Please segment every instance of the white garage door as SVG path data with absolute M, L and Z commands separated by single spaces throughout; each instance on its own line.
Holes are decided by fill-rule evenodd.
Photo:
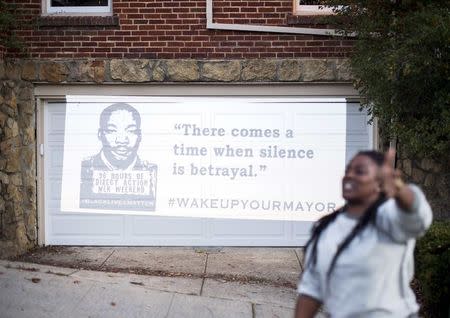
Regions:
M 339 182 L 346 163 L 357 151 L 372 147 L 372 127 L 367 124 L 367 115 L 359 111 L 359 104 L 340 99 L 277 97 L 210 97 L 183 98 L 81 97 L 72 97 L 75 102 L 48 102 L 44 104 L 43 156 L 44 174 L 45 244 L 60 245 L 253 246 L 301 246 L 306 242 L 312 221 L 341 203 Z M 125 102 L 138 111 L 140 118 L 138 156 L 145 164 L 146 176 L 126 169 L 118 171 L 94 170 L 90 187 L 104 194 L 93 200 L 83 198 L 82 182 L 83 162 L 101 154 L 107 134 L 120 134 L 108 126 L 101 129 L 100 113 L 109 105 Z M 141 187 L 111 187 L 118 184 L 114 178 L 128 177 Z M 133 191 L 142 191 L 148 197 L 134 195 Z M 136 118 L 132 116 L 132 122 L 137 125 Z

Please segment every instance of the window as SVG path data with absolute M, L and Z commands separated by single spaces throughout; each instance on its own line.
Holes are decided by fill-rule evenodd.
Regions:
M 44 8 L 44 14 L 71 14 L 83 15 L 100 14 L 104 15 L 112 12 L 112 6 L 111 4 L 112 0 L 43 0 Z
M 332 14 L 332 8 L 328 7 L 321 7 L 320 4 L 320 0 L 293 0 L 294 2 L 293 11 L 295 15 L 325 15 Z

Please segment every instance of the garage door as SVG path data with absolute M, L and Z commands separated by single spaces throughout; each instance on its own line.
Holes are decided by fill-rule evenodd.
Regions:
M 255 246 L 300 246 L 306 242 L 312 222 L 342 203 L 340 196 L 340 180 L 346 163 L 358 150 L 372 148 L 372 129 L 367 123 L 367 115 L 359 111 L 359 104 L 341 98 L 255 97 L 214 96 L 200 97 L 68 96 L 65 102 L 44 102 L 42 161 L 44 173 L 45 244 L 58 245 Z

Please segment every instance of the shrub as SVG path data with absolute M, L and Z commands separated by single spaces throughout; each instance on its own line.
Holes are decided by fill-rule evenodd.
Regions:
M 445 318 L 450 317 L 450 220 L 444 221 L 435 221 L 430 228 L 424 237 L 418 240 L 415 252 L 416 276 L 422 291 L 422 295 L 424 303 L 423 306 L 426 312 L 430 317 Z
M 324 19 L 334 26 L 342 35 L 355 35 L 353 50 L 350 60 L 356 87 L 364 99 L 361 104 L 378 120 L 384 139 L 388 140 L 396 137 L 409 156 L 446 160 L 450 151 L 450 63 L 450 0 L 383 0 L 379 1 L 369 0 L 321 0 L 321 4 L 332 6 L 336 14 L 328 16 Z

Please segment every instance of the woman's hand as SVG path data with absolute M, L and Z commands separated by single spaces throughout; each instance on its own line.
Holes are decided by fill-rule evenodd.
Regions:
M 395 197 L 397 193 L 400 189 L 403 183 L 400 176 L 401 174 L 399 170 L 394 168 L 395 156 L 395 150 L 391 148 L 385 154 L 384 162 L 381 168 L 381 184 L 382 190 L 386 196 L 390 198 Z
M 319 310 L 321 304 L 322 303 L 317 300 L 307 295 L 300 294 L 297 299 L 295 314 L 294 318 L 313 318 Z
M 402 181 L 401 176 L 401 172 L 397 169 L 394 168 L 395 153 L 394 149 L 390 148 L 386 153 L 384 162 L 381 168 L 381 184 L 382 190 L 388 198 L 395 198 L 396 202 L 402 209 L 409 212 L 412 208 L 414 200 L 414 194 L 410 188 Z

